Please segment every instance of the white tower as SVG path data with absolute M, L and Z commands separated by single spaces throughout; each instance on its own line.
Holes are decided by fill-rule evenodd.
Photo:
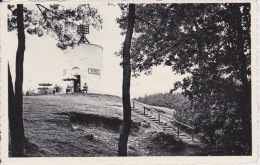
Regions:
M 79 83 L 81 90 L 86 82 L 88 86 L 88 92 L 91 93 L 102 93 L 101 85 L 102 81 L 103 67 L 103 48 L 97 45 L 89 44 L 84 43 L 86 44 L 79 44 L 72 48 L 68 48 L 64 53 L 63 78 L 64 79 L 70 80 L 66 84 L 74 87 L 72 92 L 76 92 L 75 89 L 75 85 L 76 87 Z
M 89 33 L 88 25 L 79 25 L 77 30 L 81 37 L 78 43 L 73 48 L 69 47 L 64 51 L 63 60 L 63 79 L 65 82 L 63 89 L 67 92 L 78 92 L 79 87 L 82 90 L 85 83 L 88 85 L 88 93 L 102 93 L 102 85 L 103 63 L 103 49 L 100 45 L 90 44 L 84 35 Z M 68 86 L 72 90 L 65 90 Z

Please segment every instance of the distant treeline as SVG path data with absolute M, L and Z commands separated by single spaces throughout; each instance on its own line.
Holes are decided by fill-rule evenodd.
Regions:
M 134 98 L 134 100 L 139 101 L 139 102 L 154 106 L 158 106 L 174 109 L 176 112 L 174 117 L 178 120 L 184 123 L 193 125 L 192 121 L 192 112 L 190 109 L 190 101 L 182 95 L 179 93 L 173 93 L 175 94 L 167 93 L 158 93 L 156 94 L 146 95 L 143 97 Z

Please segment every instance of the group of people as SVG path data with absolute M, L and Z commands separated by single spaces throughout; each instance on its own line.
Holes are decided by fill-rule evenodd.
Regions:
M 76 87 L 74 92 L 77 93 L 87 93 L 88 91 L 88 87 L 87 83 L 84 83 L 83 89 L 80 88 L 80 84 L 78 83 Z M 66 89 L 66 93 L 67 93 L 71 92 L 73 87 L 72 87 L 68 85 Z

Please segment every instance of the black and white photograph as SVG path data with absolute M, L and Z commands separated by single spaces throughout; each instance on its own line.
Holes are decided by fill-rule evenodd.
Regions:
M 182 3 L 174 1 L 142 2 L 115 1 L 107 2 L 100 1 L 50 2 L 32 2 L 22 3 L 4 2 L 1 6 L 1 134 L 1 162 L 9 165 L 34 160 L 40 164 L 49 158 L 59 158 L 68 164 L 84 161 L 95 157 L 101 162 L 109 164 L 106 158 L 113 158 L 111 164 L 116 164 L 118 158 L 129 158 L 133 160 L 140 160 L 139 163 L 148 163 L 149 158 L 153 159 L 152 164 L 159 164 L 159 160 L 169 159 L 168 163 L 178 164 L 183 160 L 190 160 L 189 164 L 196 164 L 191 160 L 204 159 L 209 164 L 217 160 L 223 164 L 228 162 L 236 164 L 240 162 L 257 161 L 257 76 L 256 3 L 252 0 L 245 1 L 214 1 L 210 2 L 198 1 Z M 175 157 L 180 160 L 174 162 Z

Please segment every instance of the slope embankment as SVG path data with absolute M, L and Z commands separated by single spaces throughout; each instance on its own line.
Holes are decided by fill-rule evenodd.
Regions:
M 86 95 L 81 94 L 77 95 L 55 95 L 33 96 L 24 96 L 24 116 L 25 134 L 28 141 L 26 149 L 26 155 L 30 157 L 84 157 L 117 156 L 117 148 L 122 120 L 122 101 L 120 97 L 105 95 L 98 95 L 90 94 Z M 186 155 L 201 155 L 201 146 L 188 144 L 177 138 L 171 134 L 154 127 L 150 121 L 144 118 L 139 114 L 133 112 L 132 117 L 133 123 L 128 145 L 129 156 L 163 156 Z

